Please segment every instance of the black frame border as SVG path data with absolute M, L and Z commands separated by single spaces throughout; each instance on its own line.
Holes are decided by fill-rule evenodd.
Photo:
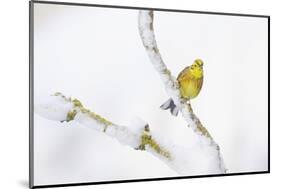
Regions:
M 30 0 L 29 3 L 29 188 L 42 188 L 61 187 L 76 186 L 93 185 L 104 184 L 125 183 L 136 182 L 153 181 L 170 180 L 181 179 L 200 178 L 213 177 L 236 176 L 243 175 L 266 174 L 270 173 L 270 15 L 243 14 L 239 13 L 213 12 L 209 11 L 180 10 L 176 9 L 151 8 L 147 7 L 120 6 L 114 5 L 104 5 L 98 4 L 78 3 L 62 2 L 50 1 L 38 1 Z M 172 177 L 151 178 L 147 179 L 114 180 L 114 181 L 85 182 L 79 183 L 52 184 L 50 185 L 34 185 L 34 124 L 34 69 L 33 71 L 34 63 L 34 4 L 51 4 L 56 5 L 79 6 L 91 7 L 112 8 L 126 9 L 141 10 L 149 10 L 171 12 L 191 13 L 200 14 L 219 15 L 230 16 L 249 17 L 253 17 L 266 18 L 268 25 L 267 32 L 268 30 L 268 96 L 268 158 L 268 170 L 264 171 L 249 172 L 231 173 L 222 174 L 202 175 Z

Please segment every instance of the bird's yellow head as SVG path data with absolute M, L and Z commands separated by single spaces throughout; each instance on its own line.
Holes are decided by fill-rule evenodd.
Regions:
M 200 59 L 196 59 L 190 67 L 190 72 L 195 78 L 199 78 L 203 77 L 203 64 L 204 64 L 202 60 Z

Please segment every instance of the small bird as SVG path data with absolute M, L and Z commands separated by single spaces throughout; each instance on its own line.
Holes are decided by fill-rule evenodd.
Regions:
M 181 71 L 177 78 L 178 83 L 181 97 L 185 100 L 185 102 L 189 101 L 194 98 L 197 97 L 202 87 L 203 83 L 203 61 L 200 59 L 196 59 L 191 66 L 187 66 L 183 71 Z M 171 114 L 175 116 L 177 116 L 179 111 L 179 107 L 177 107 L 172 99 L 173 98 L 171 98 L 159 107 L 164 110 L 170 109 Z

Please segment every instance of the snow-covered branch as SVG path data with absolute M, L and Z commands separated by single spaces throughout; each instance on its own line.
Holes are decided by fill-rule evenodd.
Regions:
M 85 126 L 100 132 L 103 132 L 109 136 L 114 138 L 122 144 L 127 145 L 135 149 L 140 150 L 145 150 L 149 148 L 160 156 L 169 160 L 172 158 L 170 153 L 156 142 L 150 133 L 150 129 L 148 124 L 144 123 L 141 125 L 134 126 L 138 131 L 132 131 L 127 127 L 116 124 L 112 122 L 90 110 L 84 107 L 81 102 L 77 99 L 68 98 L 61 93 L 58 92 L 50 96 L 48 100 L 39 104 L 35 105 L 35 112 L 46 119 L 63 122 L 66 121 L 68 122 L 74 120 Z
M 220 152 L 220 149 L 207 130 L 202 124 L 199 119 L 194 113 L 192 109 L 191 104 L 186 102 L 182 99 L 180 95 L 179 86 L 177 81 L 171 74 L 164 62 L 158 49 L 155 37 L 153 26 L 154 15 L 152 10 L 139 10 L 139 31 L 142 41 L 150 60 L 153 65 L 155 69 L 159 74 L 162 80 L 167 92 L 168 96 L 172 98 L 174 102 L 180 109 L 182 115 L 189 125 L 198 136 L 204 145 L 208 146 L 215 151 L 216 155 L 216 160 L 212 162 L 215 167 L 222 173 L 226 173 L 226 169 Z M 187 157 L 190 154 L 186 154 Z
M 198 143 L 192 146 L 179 145 L 158 134 L 151 131 L 149 125 L 144 122 L 135 123 L 134 127 L 119 125 L 111 121 L 84 107 L 78 99 L 67 97 L 60 93 L 56 93 L 43 100 L 35 105 L 35 112 L 39 115 L 49 120 L 64 122 L 75 121 L 79 123 L 78 125 L 87 127 L 98 132 L 102 132 L 108 136 L 113 138 L 120 142 L 121 145 L 126 145 L 135 150 L 141 150 L 150 154 L 156 157 L 171 168 L 173 170 L 180 175 L 185 175 L 210 174 L 221 173 L 220 169 L 217 168 L 213 162 L 217 162 L 216 153 L 210 145 L 197 146 L 201 144 Z

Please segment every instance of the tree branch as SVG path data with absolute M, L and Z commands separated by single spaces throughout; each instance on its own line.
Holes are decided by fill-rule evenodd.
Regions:
M 165 149 L 157 143 L 151 135 L 149 125 L 147 124 L 140 126 L 138 133 L 135 133 L 127 127 L 116 124 L 112 122 L 90 110 L 84 107 L 81 102 L 77 99 L 68 98 L 61 93 L 57 92 L 48 99 L 47 103 L 42 103 L 36 106 L 36 112 L 43 117 L 48 119 L 62 122 L 66 121 L 67 122 L 75 120 L 81 124 L 93 129 L 97 131 L 103 132 L 109 136 L 114 138 L 121 143 L 132 147 L 138 150 L 146 150 L 146 148 L 149 148 L 165 158 L 169 160 L 172 158 L 170 153 Z
M 226 173 L 226 169 L 223 160 L 221 156 L 220 149 L 219 147 L 213 139 L 208 131 L 202 124 L 199 119 L 194 113 L 192 109 L 191 104 L 185 102 L 181 97 L 177 80 L 173 77 L 164 62 L 158 49 L 155 37 L 153 26 L 153 22 L 154 18 L 152 10 L 139 10 L 139 32 L 144 46 L 152 64 L 160 76 L 164 85 L 166 89 L 167 94 L 171 97 L 176 105 L 180 108 L 182 115 L 194 132 L 197 133 L 201 140 L 202 140 L 208 145 L 214 149 L 217 153 L 217 161 L 212 162 L 217 164 L 216 165 L 221 172 L 222 173 Z
M 158 133 L 153 133 L 147 123 L 143 123 L 138 125 L 134 125 L 135 129 L 131 129 L 128 127 L 116 124 L 111 121 L 84 107 L 81 102 L 77 99 L 68 98 L 61 93 L 57 93 L 35 105 L 35 112 L 40 116 L 53 121 L 66 122 L 74 121 L 78 122 L 80 126 L 85 126 L 98 132 L 102 132 L 108 136 L 117 140 L 120 144 L 129 146 L 135 150 L 140 150 L 147 152 L 156 157 L 171 168 L 173 170 L 180 175 L 210 174 L 219 173 L 221 172 L 215 167 L 211 166 L 216 159 L 212 159 L 213 154 L 213 150 L 206 146 L 201 147 L 196 144 L 194 147 L 187 147 L 183 145 L 179 145 L 167 140 L 167 138 L 161 138 Z

